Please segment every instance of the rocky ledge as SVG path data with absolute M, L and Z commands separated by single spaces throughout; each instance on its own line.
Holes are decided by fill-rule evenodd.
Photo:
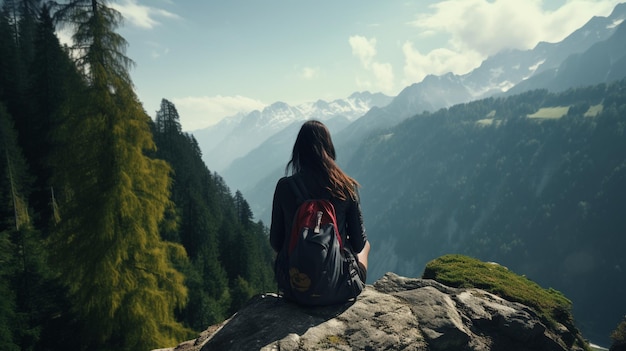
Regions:
M 577 331 L 572 332 L 561 324 L 549 325 L 531 308 L 522 304 L 508 301 L 488 292 L 473 288 L 451 288 L 433 280 L 402 277 L 388 272 L 383 278 L 368 286 L 355 302 L 343 305 L 319 308 L 303 308 L 288 302 L 273 294 L 259 295 L 251 299 L 249 303 L 229 319 L 204 331 L 198 338 L 161 351 L 266 350 L 404 350 L 435 351 L 439 350 L 512 351 L 538 350 L 545 351 L 585 350 L 580 344 L 581 336 Z

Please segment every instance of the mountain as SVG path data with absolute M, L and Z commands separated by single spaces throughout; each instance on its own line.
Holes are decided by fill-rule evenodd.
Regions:
M 622 213 L 626 205 L 626 143 L 624 113 L 626 109 L 626 82 L 610 82 L 625 71 L 623 21 L 626 16 L 626 6 L 620 3 L 609 17 L 596 17 L 559 43 L 540 43 L 533 50 L 503 52 L 487 59 L 480 67 L 465 75 L 431 76 L 406 88 L 386 106 L 375 107 L 333 135 L 340 165 L 361 183 L 365 222 L 372 245 L 369 278 L 376 279 L 389 270 L 407 276 L 418 276 L 420 267 L 431 258 L 448 253 L 462 253 L 501 263 L 544 285 L 555 287 L 572 299 L 576 318 L 585 336 L 608 344 L 607 337 L 626 311 L 624 299 L 626 283 L 623 279 L 626 220 Z M 248 188 L 244 193 L 257 217 L 268 223 L 273 189 L 288 158 L 266 176 L 248 168 Z M 516 84 L 524 91 L 510 96 L 501 95 L 505 91 L 516 92 Z M 254 156 L 262 160 L 268 152 Z M 559 91 L 552 92 L 546 88 L 553 86 Z M 286 132 L 295 137 L 295 129 Z
M 383 106 L 391 101 L 392 98 L 380 93 L 359 92 L 351 95 L 345 99 L 339 99 L 329 102 L 323 100 L 291 106 L 283 102 L 276 102 L 260 111 L 256 110 L 246 114 L 240 114 L 226 118 L 216 125 L 192 132 L 198 142 L 203 154 L 203 159 L 209 168 L 215 171 L 222 172 L 236 159 L 245 155 L 275 134 L 295 122 L 300 122 L 310 119 L 317 119 L 325 122 L 339 116 L 351 121 L 361 116 L 373 106 Z M 227 182 L 230 186 L 229 178 L 225 178 Z
M 616 28 L 615 32 L 606 40 L 595 43 L 587 50 L 578 54 L 571 55 L 558 66 L 541 72 L 518 84 L 507 92 L 507 94 L 514 94 L 533 89 L 546 89 L 557 92 L 566 90 L 572 87 L 577 87 L 602 83 L 606 83 L 626 77 L 626 23 L 623 19 L 614 23 Z M 622 4 L 621 8 L 626 10 L 626 4 Z
M 244 154 L 249 150 L 256 147 L 267 138 L 287 126 L 291 121 L 305 118 L 303 113 L 300 109 L 281 102 L 276 102 L 260 111 L 256 110 L 246 114 L 240 114 L 224 119 L 216 125 L 192 133 L 196 138 L 203 153 L 203 160 L 211 170 L 220 172 L 234 159 Z M 213 135 L 218 137 L 211 139 L 205 139 L 204 135 Z
M 573 68 L 567 70 L 568 74 L 578 76 L 579 80 L 571 81 L 564 80 L 559 86 L 564 89 L 572 86 L 596 84 L 600 82 L 596 79 L 588 80 L 581 74 L 589 68 L 585 64 L 594 67 L 599 63 L 594 57 L 603 55 L 603 59 L 609 59 L 619 56 L 619 47 L 623 52 L 624 40 L 622 35 L 617 36 L 610 42 L 600 44 L 612 36 L 626 17 L 626 2 L 616 6 L 609 17 L 594 17 L 583 26 L 558 43 L 541 42 L 530 50 L 506 50 L 487 58 L 479 67 L 464 75 L 457 75 L 450 73 L 440 76 L 429 75 L 423 81 L 408 86 L 390 103 L 385 107 L 371 110 L 338 135 L 340 149 L 349 158 L 357 145 L 373 131 L 391 127 L 407 118 L 424 111 L 434 112 L 440 109 L 482 98 L 502 94 L 510 89 L 515 93 L 540 88 L 531 78 L 538 75 L 555 74 L 563 63 L 573 55 L 582 54 L 598 43 L 602 51 L 610 51 L 613 47 L 613 54 L 599 54 L 594 49 L 575 64 L 566 63 Z
M 442 76 L 429 75 L 422 82 L 414 84 L 402 90 L 388 105 L 378 108 L 373 108 L 360 118 L 352 123 L 349 127 L 338 133 L 333 137 L 337 147 L 338 153 L 342 159 L 349 159 L 355 147 L 373 131 L 390 127 L 413 115 L 426 111 L 433 111 L 440 108 L 471 100 L 471 94 L 456 75 L 450 73 Z
M 622 215 L 626 204 L 626 101 L 626 80 L 612 83 L 574 89 L 559 93 L 537 90 L 504 98 L 489 98 L 417 115 L 394 127 L 370 136 L 357 151 L 345 169 L 362 184 L 361 193 L 365 224 L 372 247 L 368 277 L 375 280 L 390 270 L 404 276 L 419 276 L 425 263 L 442 254 L 459 253 L 499 263 L 545 286 L 554 287 L 572 299 L 576 318 L 586 336 L 597 342 L 608 344 L 608 335 L 626 311 L 624 269 L 626 262 L 623 249 L 626 245 L 626 218 Z
M 541 42 L 531 50 L 506 50 L 486 59 L 479 67 L 464 75 L 447 74 L 439 76 L 429 75 L 422 81 L 406 87 L 387 106 L 373 107 L 361 117 L 355 120 L 346 128 L 333 134 L 339 165 L 344 166 L 350 163 L 354 154 L 363 142 L 369 140 L 372 133 L 391 128 L 409 117 L 427 111 L 434 112 L 440 109 L 491 96 L 503 96 L 539 88 L 545 88 L 555 75 L 566 77 L 559 83 L 549 83 L 561 87 L 559 91 L 570 86 L 597 84 L 598 78 L 589 79 L 590 67 L 603 66 L 602 62 L 608 62 L 607 67 L 597 70 L 610 80 L 622 77 L 623 60 L 620 53 L 625 41 L 621 24 L 626 17 L 626 2 L 616 6 L 609 17 L 594 17 L 583 26 L 558 43 Z M 276 180 L 283 174 L 285 160 L 282 170 L 278 167 L 271 173 L 264 173 L 256 178 L 256 182 L 248 175 L 256 173 L 249 170 L 245 173 L 248 177 L 247 185 L 242 188 L 257 218 L 269 223 L 269 208 Z M 243 168 L 233 169 L 228 176 L 233 177 L 235 172 L 243 173 Z M 592 60 L 599 55 L 603 55 L 603 60 Z M 284 146 L 288 151 L 292 146 Z M 559 74 L 553 72 L 568 72 Z M 259 156 L 263 154 L 254 152 Z
M 251 187 L 255 187 L 260 179 L 264 179 L 267 175 L 278 176 L 283 173 L 286 165 L 291 156 L 292 149 L 297 135 L 302 124 L 302 120 L 291 123 L 285 128 L 271 136 L 257 147 L 244 156 L 233 161 L 221 174 L 226 179 L 231 188 L 240 190 L 245 194 Z M 350 120 L 344 116 L 340 115 L 324 121 L 325 125 L 329 128 L 331 134 L 337 133 L 350 124 Z M 259 213 L 253 208 L 254 214 Z
M 196 130 L 191 133 L 196 138 L 203 153 L 203 160 L 206 165 L 206 155 L 209 151 L 214 149 L 218 145 L 223 142 L 226 137 L 233 132 L 246 114 L 244 113 L 239 113 L 237 114 L 223 119 L 215 125 L 207 128 Z M 211 170 L 214 170 L 212 164 L 207 164 Z
M 530 79 L 547 71 L 558 69 L 561 64 L 572 55 L 580 54 L 588 50 L 597 43 L 605 41 L 613 35 L 617 27 L 626 17 L 626 2 L 616 6 L 608 17 L 593 17 L 586 24 L 569 35 L 560 42 L 554 43 L 540 42 L 534 49 L 525 51 L 515 50 L 505 51 L 487 59 L 480 67 L 463 76 L 464 84 L 472 91 L 474 96 L 478 98 L 490 96 L 504 92 Z M 524 88 L 516 89 L 515 93 L 540 88 L 536 86 L 529 85 Z M 588 86 L 597 82 L 587 82 Z

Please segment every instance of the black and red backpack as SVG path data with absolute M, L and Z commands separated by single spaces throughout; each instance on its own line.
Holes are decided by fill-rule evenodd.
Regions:
M 292 230 L 277 257 L 275 264 L 275 272 L 279 290 L 285 298 L 304 305 L 327 305 L 343 303 L 355 298 L 360 294 L 365 285 L 359 277 L 356 259 L 350 250 L 344 246 L 337 224 L 335 208 L 329 199 L 310 199 L 302 181 L 297 175 L 288 179 L 296 196 L 298 207 L 293 221 Z

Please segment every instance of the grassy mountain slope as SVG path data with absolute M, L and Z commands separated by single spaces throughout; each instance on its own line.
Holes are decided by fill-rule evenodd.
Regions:
M 350 161 L 346 170 L 363 184 L 362 194 L 365 219 L 373 249 L 370 258 L 370 277 L 375 280 L 387 271 L 410 276 L 419 276 L 421 268 L 431 259 L 449 253 L 467 254 L 486 261 L 496 261 L 546 286 L 552 286 L 572 298 L 575 314 L 584 333 L 593 340 L 605 340 L 626 310 L 626 282 L 623 278 L 626 222 L 623 212 L 626 204 L 626 152 L 626 80 L 610 85 L 601 85 L 554 94 L 539 90 L 506 98 L 482 100 L 412 117 L 399 125 L 368 139 Z

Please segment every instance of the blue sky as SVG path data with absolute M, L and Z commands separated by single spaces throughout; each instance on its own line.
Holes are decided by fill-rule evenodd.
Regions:
M 323 99 L 328 101 L 346 97 L 357 91 L 381 92 L 394 96 L 407 86 L 421 81 L 427 74 L 466 73 L 475 68 L 488 56 L 507 48 L 530 49 L 540 41 L 557 42 L 595 16 L 608 16 L 619 0 L 455 0 L 439 1 L 417 0 L 344 0 L 340 1 L 266 0 L 116 0 L 109 3 L 123 14 L 125 20 L 118 31 L 130 43 L 126 55 L 136 62 L 130 73 L 137 93 L 149 115 L 154 116 L 162 97 L 174 102 L 179 112 L 184 130 L 191 131 L 212 125 L 224 117 L 264 107 L 279 100 L 292 105 Z

